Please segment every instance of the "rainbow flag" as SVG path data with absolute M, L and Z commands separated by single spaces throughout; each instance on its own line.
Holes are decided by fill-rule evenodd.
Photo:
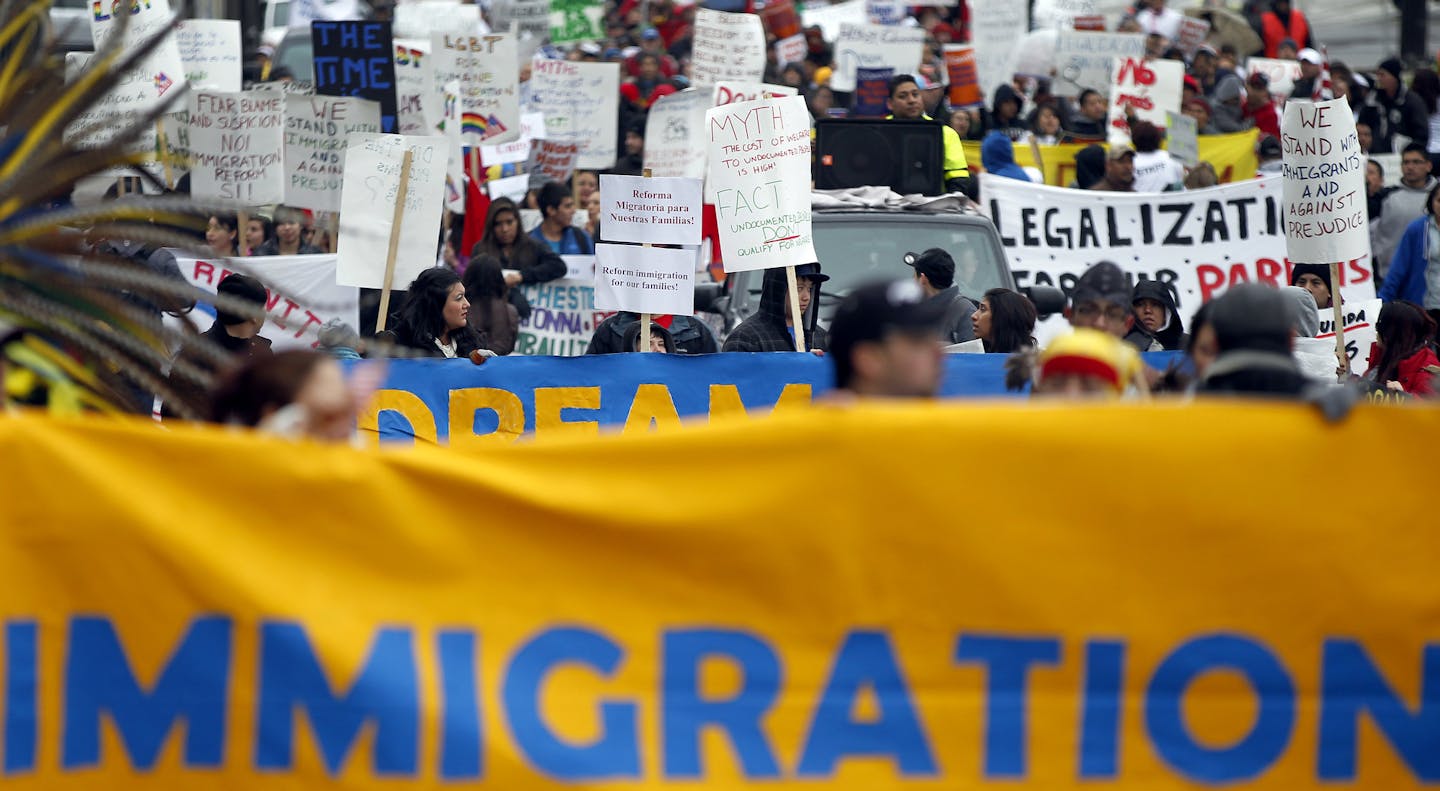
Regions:
M 493 114 L 487 117 L 474 113 L 462 113 L 462 133 L 475 135 L 483 139 L 499 134 L 508 128 Z

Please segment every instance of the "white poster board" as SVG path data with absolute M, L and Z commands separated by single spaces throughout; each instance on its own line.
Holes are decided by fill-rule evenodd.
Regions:
M 1368 355 L 1378 336 L 1376 326 L 1383 304 L 1378 298 L 1343 303 L 1345 348 L 1353 374 L 1363 375 L 1368 367 Z M 1317 310 L 1319 321 L 1316 340 L 1320 342 L 1320 350 L 1330 352 L 1330 371 L 1334 370 L 1334 314 L 1331 308 Z
M 185 69 L 177 38 L 170 35 L 122 78 L 114 92 L 128 95 L 127 110 L 144 114 L 174 96 L 185 83 Z M 92 41 L 98 53 L 119 29 L 119 12 L 129 11 L 130 18 L 124 33 L 122 52 L 130 52 L 171 22 L 173 14 L 168 0 L 151 0 L 145 3 L 115 4 L 101 3 L 90 16 Z
M 1057 33 L 1055 61 L 1056 74 L 1052 90 L 1057 96 L 1076 97 L 1087 88 L 1108 94 L 1116 58 L 1142 59 L 1145 51 L 1145 38 L 1143 34 L 1093 32 L 1061 30 Z
M 1126 117 L 1126 106 L 1130 108 L 1136 119 L 1150 122 L 1163 129 L 1168 123 L 1168 113 L 1179 114 L 1183 90 L 1184 64 L 1178 61 L 1117 58 L 1115 62 L 1115 78 L 1111 85 L 1109 114 L 1107 119 L 1108 139 L 1112 144 L 1129 142 L 1129 129 Z
M 655 178 L 602 174 L 600 178 L 601 214 L 606 241 L 682 245 L 699 245 L 701 237 L 702 182 L 698 179 L 665 177 Z
M 694 316 L 694 288 L 698 248 L 677 249 L 641 247 L 602 243 L 596 245 L 595 286 L 594 302 L 597 310 L 631 311 L 641 313 Z
M 759 83 L 751 83 L 723 81 L 715 84 L 712 99 L 712 106 L 720 106 L 728 104 L 797 95 L 798 89 L 788 86 Z
M 526 173 L 513 176 L 491 180 L 486 183 L 487 195 L 492 199 L 503 197 L 510 199 L 518 204 L 523 203 L 524 198 L 529 189 L 529 177 Z
M 1272 97 L 1281 101 L 1288 98 L 1301 74 L 1299 61 L 1252 57 L 1247 60 L 1246 67 L 1249 74 L 1259 73 L 1264 74 L 1269 81 L 1269 90 Z
M 442 105 L 444 109 L 444 123 L 441 132 L 447 141 L 448 153 L 445 180 L 445 202 L 448 209 L 459 214 L 465 213 L 465 157 L 461 131 L 460 86 L 458 81 L 451 81 L 443 87 Z
M 991 101 L 997 86 L 1011 81 L 1014 73 L 1018 46 L 1027 29 L 1027 5 L 1013 0 L 969 0 L 971 12 L 971 40 L 974 47 L 981 91 L 987 107 Z
M 257 91 L 228 93 L 198 91 L 189 94 L 188 101 L 190 143 L 192 152 L 191 193 L 195 198 L 215 198 L 255 205 L 283 202 L 286 178 L 283 158 L 285 95 L 278 92 Z
M 1318 102 L 1291 102 L 1286 105 L 1282 121 L 1284 168 L 1284 197 L 1288 256 L 1293 262 L 1325 264 L 1351 261 L 1371 254 L 1365 180 L 1366 158 L 1359 145 L 1353 115 L 1345 99 Z
M 782 66 L 803 61 L 808 53 L 808 44 L 803 33 L 798 33 L 792 36 L 776 41 L 774 45 L 776 56 L 776 62 Z
M 926 31 L 917 27 L 889 26 L 865 24 L 859 25 L 842 23 L 839 39 L 835 43 L 835 68 L 831 78 L 831 87 L 837 91 L 855 91 L 857 69 L 893 68 L 895 74 L 916 73 L 921 62 Z
M 1185 115 L 1171 112 L 1167 114 L 1168 118 L 1167 135 L 1168 139 L 1167 150 L 1172 157 L 1189 167 L 1195 167 L 1200 163 L 1198 140 L 1198 125 L 1195 119 Z
M 754 14 L 730 13 L 701 8 L 696 13 L 691 69 L 691 81 L 697 87 L 705 87 L 723 80 L 732 81 L 759 82 L 763 79 L 767 58 L 765 33 L 760 17 Z
M 727 105 L 709 110 L 706 115 L 706 136 L 709 188 L 713 189 L 723 261 L 727 272 L 761 269 L 808 263 L 816 260 L 811 229 L 810 188 L 810 140 L 811 120 L 802 96 Z
M 544 114 L 548 139 L 580 143 L 576 167 L 589 170 L 605 169 L 614 165 L 617 156 L 619 79 L 619 65 L 614 63 L 585 63 L 548 59 L 537 59 L 533 62 L 530 95 L 533 107 Z
M 843 2 L 827 5 L 816 3 L 806 4 L 801 13 L 802 24 L 804 28 L 819 27 L 825 40 L 834 42 L 838 37 L 842 23 L 864 24 L 868 22 L 865 0 L 846 0 Z
M 705 175 L 706 147 L 703 132 L 706 112 L 712 105 L 711 92 L 689 88 L 682 91 L 662 97 L 651 107 L 646 122 L 646 143 L 643 156 L 643 166 L 651 170 L 653 177 L 683 177 L 703 179 Z
M 435 265 L 441 218 L 449 143 L 441 136 L 356 135 L 346 155 L 346 176 L 342 193 L 337 278 L 342 285 L 382 289 L 405 149 L 413 153 L 402 214 L 397 257 L 391 287 L 404 290 L 422 270 Z
M 448 32 L 467 35 L 471 34 L 482 35 L 492 31 L 482 18 L 480 6 L 472 3 L 461 3 L 456 0 L 405 0 L 394 7 L 392 26 L 392 35 L 396 40 L 409 39 L 429 41 L 431 34 L 437 32 Z
M 429 40 L 410 39 L 404 40 L 397 39 L 394 43 L 394 64 L 397 105 L 397 129 L 400 134 L 411 135 L 427 133 L 430 129 L 426 107 L 434 101 L 429 96 L 433 63 L 429 56 L 431 44 Z
M 356 330 L 359 325 L 359 293 L 356 288 L 336 285 L 337 255 L 276 256 L 216 259 L 193 259 L 177 251 L 178 270 L 188 283 L 211 294 L 216 293 L 218 285 L 228 275 L 237 272 L 257 277 L 270 289 L 267 301 L 267 319 L 259 334 L 271 341 L 274 349 L 313 348 L 318 342 L 316 334 L 323 324 L 336 318 Z M 166 316 L 166 324 L 180 329 L 180 320 Z M 197 306 L 197 313 L 205 309 Z
M 461 88 L 462 137 L 466 145 L 493 144 L 516 140 L 520 135 L 520 117 L 517 44 L 514 36 L 497 34 L 460 36 L 447 33 L 433 33 L 431 41 L 431 94 L 437 103 L 443 99 L 444 84 L 458 80 Z
M 228 92 L 239 92 L 242 88 L 241 32 L 239 20 L 217 19 L 196 19 L 182 22 L 174 34 L 187 80 L 192 88 Z
M 285 109 L 284 160 L 286 178 L 284 200 L 287 205 L 318 211 L 336 212 L 340 210 L 342 185 L 345 172 L 345 154 L 352 136 L 358 133 L 376 134 L 381 132 L 380 106 L 377 102 L 351 97 L 287 95 L 283 98 Z
M 361 18 L 361 9 L 358 0 L 292 0 L 288 5 L 288 27 L 308 27 L 312 21 L 332 21 L 357 20 Z

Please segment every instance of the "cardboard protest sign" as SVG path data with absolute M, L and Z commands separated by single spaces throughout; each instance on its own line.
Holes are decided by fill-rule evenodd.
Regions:
M 1028 28 L 1026 4 L 1007 0 L 968 0 L 971 11 L 971 41 L 974 47 L 981 92 L 987 104 L 998 85 L 1010 82 L 1013 76 L 1018 44 Z
M 579 148 L 578 143 L 544 140 L 531 141 L 526 171 L 529 175 L 530 188 L 537 188 L 550 181 L 565 183 L 569 181 L 574 170 Z
M 516 140 L 519 136 L 520 113 L 516 40 L 513 35 L 499 34 L 457 36 L 446 33 L 434 33 L 431 40 L 432 70 L 430 76 L 431 94 L 438 100 L 446 83 L 457 79 L 461 84 L 462 136 L 467 145 L 492 144 Z
M 424 269 L 434 266 L 442 212 L 449 145 L 443 136 L 355 135 L 346 154 L 346 176 L 342 193 L 337 278 L 339 284 L 376 289 L 383 288 L 391 232 L 399 189 L 404 150 L 413 152 L 401 222 L 398 255 L 390 287 L 403 290 Z
M 123 81 L 120 86 L 96 100 L 80 113 L 65 128 L 63 138 L 66 143 L 82 149 L 97 148 L 109 144 L 118 133 L 140 119 L 153 98 L 151 90 L 142 85 Z M 138 158 L 146 171 L 158 176 L 163 172 L 158 162 L 158 142 L 155 127 L 140 129 L 140 134 L 125 144 L 126 153 Z M 94 53 L 67 53 L 65 58 L 66 84 L 71 85 L 87 70 Z M 121 168 L 113 168 L 104 173 L 104 181 L 114 184 L 114 179 L 125 174 Z
M 199 91 L 190 93 L 188 103 L 190 138 L 192 150 L 191 193 L 194 197 L 234 200 L 251 205 L 283 202 L 286 181 L 283 156 L 285 95 L 273 92 L 220 93 Z
M 797 96 L 728 105 L 709 110 L 706 115 L 706 135 L 708 166 L 707 188 L 713 189 L 725 271 L 730 272 L 803 264 L 816 260 L 811 231 L 810 188 L 810 117 L 803 97 Z
M 1365 181 L 1366 155 L 1360 150 L 1353 115 L 1345 99 L 1317 102 L 1291 102 L 1286 105 L 1283 118 L 1284 200 L 1289 257 L 1293 262 L 1323 264 L 1360 258 L 1370 255 L 1370 244 Z
M 1186 16 L 1181 23 L 1177 45 L 1188 58 L 1192 58 L 1201 45 L 1205 43 L 1210 31 L 1210 23 L 1202 19 Z
M 729 13 L 702 8 L 696 12 L 691 71 L 693 85 L 703 88 L 721 81 L 762 82 L 767 59 L 765 34 L 760 16 L 752 14 Z
M 158 44 L 149 55 L 127 72 L 113 91 L 116 95 L 111 107 L 128 117 L 146 113 L 172 99 L 185 83 L 185 69 L 177 38 L 173 34 Z M 129 19 L 124 31 L 121 52 L 130 52 L 171 23 L 173 14 L 168 0 L 150 0 L 143 3 L 100 3 L 92 8 L 90 32 L 96 51 L 100 51 L 120 29 L 119 21 L 123 13 L 128 12 Z
M 802 10 L 801 16 L 803 27 L 808 28 L 813 26 L 820 28 L 824 38 L 828 41 L 835 41 L 840 34 L 842 24 L 868 24 L 865 0 L 845 0 L 831 5 L 807 4 Z
M 616 160 L 618 133 L 619 65 L 614 63 L 584 63 L 547 59 L 538 59 L 533 62 L 530 94 L 533 107 L 544 114 L 548 138 L 552 140 L 574 142 L 581 146 L 575 167 L 582 169 L 603 169 L 611 167 Z
M 231 273 L 238 272 L 259 278 L 267 287 L 267 319 L 259 334 L 271 341 L 274 349 L 311 348 L 317 343 L 316 332 L 327 321 L 340 320 L 355 330 L 358 326 L 359 291 L 355 288 L 336 284 L 337 255 L 276 256 L 220 259 L 196 259 L 177 255 L 177 265 L 182 276 L 189 284 L 212 294 L 216 293 L 218 284 Z M 197 306 L 197 311 L 205 310 L 205 306 Z
M 986 102 L 980 90 L 974 47 L 967 45 L 945 45 L 943 53 L 947 75 L 949 104 L 955 108 L 968 108 L 984 106 Z
M 1288 97 L 1292 91 L 1295 83 L 1301 76 L 1299 60 L 1286 60 L 1252 57 L 1246 61 L 1246 68 L 1250 74 L 1260 73 L 1265 75 L 1269 81 L 1269 88 L 1271 96 L 1282 101 Z
M 694 315 L 694 294 L 697 248 L 680 249 L 656 248 L 601 243 L 596 245 L 596 263 L 594 301 L 597 310 L 620 310 L 651 314 Z M 609 225 L 604 229 L 608 237 Z
M 465 172 L 464 151 L 461 128 L 462 121 L 461 106 L 461 89 L 458 81 L 451 81 L 444 86 L 442 101 L 445 112 L 442 133 L 447 141 L 448 154 L 445 181 L 445 197 L 446 207 L 452 211 L 461 214 L 465 213 Z
M 1368 367 L 1368 355 L 1378 336 L 1376 326 L 1383 303 L 1378 299 L 1345 301 L 1342 307 L 1343 311 L 1345 350 L 1353 374 L 1363 375 Z M 1324 342 L 1327 350 L 1333 352 L 1335 331 L 1334 311 L 1330 308 L 1317 309 L 1319 328 L 1314 339 Z M 1334 368 L 1334 360 L 1331 356 L 1330 368 Z
M 808 53 L 808 43 L 802 33 L 778 40 L 774 45 L 777 63 L 782 66 L 803 61 Z
M 284 159 L 286 175 L 284 201 L 287 205 L 319 211 L 336 212 L 340 210 L 342 184 L 345 172 L 345 154 L 352 135 L 359 133 L 376 134 L 380 133 L 380 110 L 377 103 L 363 99 L 320 96 L 285 96 L 284 101 L 285 114 Z
M 405 39 L 428 42 L 434 32 L 449 32 L 457 35 L 484 34 L 492 31 L 482 18 L 480 6 L 472 3 L 462 3 L 457 0 L 408 0 L 395 6 L 393 12 L 392 31 L 396 40 Z
M 317 21 L 311 23 L 316 94 L 331 96 L 353 96 L 377 102 L 380 106 L 382 129 L 388 134 L 397 128 L 398 112 L 393 40 L 389 23 L 372 21 Z
M 848 92 L 856 89 L 856 69 L 892 68 L 895 73 L 915 73 L 923 56 L 924 29 L 916 27 L 891 27 L 875 25 L 856 25 L 842 24 L 839 38 L 835 44 L 835 66 L 830 85 L 834 90 Z
M 701 180 L 690 178 L 649 178 L 604 174 L 600 178 L 601 215 L 606 241 L 685 245 L 699 245 L 701 236 Z
M 1073 29 L 1083 29 L 1076 23 L 1077 19 L 1083 22 L 1085 17 L 1100 16 L 1103 25 L 1104 16 L 1098 12 L 1096 0 L 1037 0 L 1032 4 L 1032 29 L 1052 29 L 1061 31 Z
M 1107 95 L 1113 80 L 1115 61 L 1126 59 L 1143 59 L 1145 51 L 1144 34 L 1083 32 L 1062 30 L 1057 33 L 1055 60 L 1056 76 L 1053 83 L 1053 91 L 1057 96 L 1076 97 L 1086 89 L 1095 89 Z
M 425 108 L 429 102 L 430 76 L 433 65 L 429 55 L 431 45 L 429 40 L 397 40 L 394 45 L 394 65 L 396 81 L 397 115 L 397 132 L 405 135 L 424 134 L 430 129 Z
M 603 18 L 604 14 L 602 0 L 550 0 L 549 11 L 549 37 L 552 44 L 559 44 L 598 40 L 604 37 Z
M 701 178 L 705 176 L 706 147 L 702 136 L 705 125 L 705 113 L 712 105 L 711 93 L 693 87 L 682 91 L 662 97 L 651 107 L 647 118 L 643 166 L 651 170 L 652 176 Z
M 720 106 L 739 102 L 754 101 L 761 99 L 797 95 L 798 90 L 794 87 L 761 83 L 748 83 L 723 81 L 715 84 L 713 94 L 712 106 Z
M 1197 166 L 1200 161 L 1198 132 L 1198 125 L 1195 119 L 1185 115 L 1171 112 L 1167 114 L 1167 150 L 1172 157 L 1190 167 Z
M 242 72 L 240 24 L 238 20 L 218 19 L 196 19 L 182 22 L 174 34 L 186 77 L 192 88 L 226 92 L 239 92 L 242 88 Z
M 550 32 L 550 0 L 494 0 L 490 5 L 490 17 L 492 30 L 509 33 L 513 29 L 522 36 L 538 41 L 543 40 Z
M 1148 121 L 1163 129 L 1168 122 L 1168 113 L 1179 114 L 1185 65 L 1179 61 L 1118 58 L 1114 61 L 1116 73 L 1110 89 L 1110 103 L 1108 119 L 1108 138 L 1111 144 L 1129 142 L 1129 130 L 1126 114 L 1127 107 L 1137 120 Z
M 888 84 L 894 73 L 893 68 L 861 68 L 856 71 L 857 82 L 849 117 L 860 118 L 881 118 L 889 113 L 888 104 L 889 95 Z

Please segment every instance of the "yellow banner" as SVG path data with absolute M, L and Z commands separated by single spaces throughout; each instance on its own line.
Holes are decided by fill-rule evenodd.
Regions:
M 0 538 L 0 777 L 18 789 L 267 788 L 731 789 L 736 788 L 954 789 L 1413 788 L 1440 780 L 1440 549 L 1432 494 L 1440 411 L 1362 407 L 1337 427 L 1306 407 L 1241 404 L 1071 408 L 952 406 L 827 408 L 672 433 L 569 440 L 466 454 L 430 446 L 388 453 L 299 445 L 212 430 L 22 416 L 1 420 Z M 1335 496 L 1335 482 L 1368 481 L 1370 496 Z
M 1255 151 L 1259 132 L 1253 129 L 1243 132 L 1219 135 L 1206 135 L 1198 138 L 1200 160 L 1212 163 L 1220 182 L 1226 183 L 1254 178 L 1259 164 Z M 1066 144 L 1053 146 L 1039 146 L 1047 185 L 1067 187 L 1075 180 L 1075 155 L 1089 144 Z M 1032 150 L 1028 144 L 1015 144 L 1014 150 L 1017 163 L 1023 167 L 1036 167 Z M 964 142 L 967 162 L 973 167 L 981 162 L 980 141 L 968 141 Z

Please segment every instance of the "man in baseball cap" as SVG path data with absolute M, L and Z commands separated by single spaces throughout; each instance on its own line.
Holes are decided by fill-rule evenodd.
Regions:
M 938 392 L 943 374 L 943 355 L 940 343 L 939 325 L 944 316 L 945 306 L 927 298 L 917 281 L 910 280 L 871 283 L 855 289 L 837 308 L 830 326 L 830 354 L 834 362 L 837 389 L 863 396 L 896 397 L 932 397 Z
M 977 308 L 976 304 L 962 294 L 955 282 L 956 264 L 948 252 L 939 248 L 930 248 L 921 253 L 907 253 L 903 259 L 905 264 L 914 268 L 916 279 L 928 299 L 944 306 L 946 312 L 939 329 L 943 342 L 950 344 L 966 342 L 975 339 L 971 317 Z

